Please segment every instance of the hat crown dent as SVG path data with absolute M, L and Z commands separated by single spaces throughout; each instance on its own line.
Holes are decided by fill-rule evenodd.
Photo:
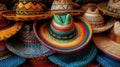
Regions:
M 89 7 L 86 12 L 98 13 L 99 13 L 99 11 L 96 7 L 96 9 Z
M 55 23 L 62 26 L 70 25 L 68 24 L 72 23 L 73 18 L 72 17 L 70 14 L 64 15 L 56 15 L 58 14 L 54 15 L 54 20 L 56 20 L 56 21 L 52 23 Z

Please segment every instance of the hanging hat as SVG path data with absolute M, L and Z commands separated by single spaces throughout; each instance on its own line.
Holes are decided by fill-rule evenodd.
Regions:
M 6 4 L 0 3 L 0 41 L 5 40 L 17 33 L 21 28 L 23 24 L 22 22 L 16 22 L 18 23 L 14 22 L 11 22 L 6 20 L 3 16 L 2 12 L 6 10 L 8 8 L 4 5 Z
M 96 8 L 97 9 L 89 8 L 88 9 L 83 16 L 85 18 L 90 21 L 90 22 L 92 26 L 93 33 L 100 33 L 108 30 L 112 27 L 114 23 L 114 19 L 110 18 L 106 18 L 106 19 L 100 14 L 98 9 Z
M 98 4 L 98 7 L 100 10 L 101 11 L 105 14 L 116 18 L 120 18 L 120 0 L 109 0 L 109 2 L 105 2 Z
M 34 20 L 38 20 L 50 18 L 52 17 L 52 14 L 44 10 L 44 6 L 45 8 L 46 6 L 40 2 L 40 0 L 19 0 L 17 7 L 15 11 L 13 10 L 4 12 L 4 15 L 2 16 L 6 17 L 6 19 L 10 20 L 19 21 L 23 21 Z
M 50 12 L 52 13 L 59 14 L 65 14 L 70 13 L 72 15 L 79 15 L 83 13 L 83 11 L 79 10 L 81 9 L 77 10 L 73 9 L 73 2 L 70 0 L 54 0 L 52 4 Z
M 7 44 L 6 45 L 9 50 L 14 53 L 22 57 L 31 58 L 42 56 L 44 56 L 45 54 L 45 56 L 53 54 L 53 51 L 50 50 L 43 46 L 42 45 L 40 42 L 39 43 L 35 36 L 33 32 L 32 25 L 32 23 L 31 25 L 28 21 L 28 24 L 26 21 L 26 23 L 23 27 L 18 33 L 18 35 L 14 36 L 16 37 L 11 38 L 6 41 Z
M 120 48 L 119 50 L 120 46 L 120 23 L 118 20 L 116 23 L 115 21 L 114 27 L 110 30 L 109 34 L 97 34 L 93 36 L 93 40 L 95 44 L 96 44 L 98 48 L 100 48 L 103 52 L 112 57 L 120 60 L 120 53 L 119 55 Z M 110 36 L 107 36 L 108 35 Z
M 51 56 L 48 57 L 49 60 L 56 64 L 60 65 L 62 67 L 83 67 L 92 61 L 96 55 L 97 51 L 97 48 L 91 44 L 88 45 L 88 46 L 81 50 L 81 51 L 68 54 L 55 54 Z
M 83 7 L 82 5 L 81 10 L 87 11 L 89 7 L 90 8 L 95 9 L 97 8 L 97 4 L 95 3 L 86 3 L 88 4 L 83 4 Z
M 8 51 L 5 45 L 6 43 L 4 41 L 0 41 L 0 67 L 14 67 L 12 66 L 16 67 L 24 62 L 25 62 L 26 59 L 24 58 L 18 57 L 20 56 L 12 55 L 12 53 Z
M 51 23 L 45 23 L 41 25 L 38 21 L 38 23 L 34 23 L 34 30 L 35 34 L 41 43 L 47 47 L 55 51 L 65 53 L 71 52 L 75 51 L 80 50 L 85 47 L 91 38 L 92 34 L 92 30 L 90 25 L 88 21 L 83 18 L 79 17 L 80 18 L 76 20 L 78 21 L 73 21 L 73 19 L 71 15 L 69 14 L 59 15 L 55 14 L 57 15 L 54 15 L 54 17 Z M 41 20 L 40 22 L 42 22 Z
M 96 58 L 97 62 L 98 62 L 104 67 L 119 67 L 120 65 L 120 60 L 117 60 L 101 52 L 97 54 Z

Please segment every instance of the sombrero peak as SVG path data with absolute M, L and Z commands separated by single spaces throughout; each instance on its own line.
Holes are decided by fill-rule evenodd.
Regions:
M 55 16 L 54 14 L 54 19 L 55 23 L 57 23 L 59 25 L 66 25 L 70 24 L 72 20 L 72 16 L 70 14 L 60 15 L 56 14 Z

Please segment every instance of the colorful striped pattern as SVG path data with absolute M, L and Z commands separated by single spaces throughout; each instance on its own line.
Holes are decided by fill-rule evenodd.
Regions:
M 85 47 L 91 38 L 92 34 L 92 31 L 90 23 L 86 20 L 84 18 L 78 17 L 77 22 L 74 22 L 74 23 L 76 30 L 76 36 L 71 39 L 67 40 L 60 40 L 55 38 L 50 35 L 48 31 L 49 30 L 48 27 L 49 29 L 49 24 L 48 23 L 41 25 L 38 23 L 36 23 L 37 26 L 35 30 L 38 30 L 37 33 L 39 41 L 43 43 L 43 45 L 44 45 L 49 48 L 58 52 L 67 53 L 67 52 L 71 52 L 82 49 L 84 47 Z
M 99 13 L 98 9 L 97 9 L 93 11 L 91 10 L 93 9 L 88 8 L 88 9 L 84 15 L 82 16 L 91 22 L 92 27 L 100 27 L 104 26 L 104 21 L 103 16 Z
M 52 34 L 50 35 L 57 39 L 64 40 L 70 39 L 74 37 L 72 36 L 75 36 L 76 32 L 75 34 L 75 29 L 72 16 L 69 14 L 66 14 L 62 15 L 54 15 L 53 21 L 50 25 L 49 32 L 49 34 Z

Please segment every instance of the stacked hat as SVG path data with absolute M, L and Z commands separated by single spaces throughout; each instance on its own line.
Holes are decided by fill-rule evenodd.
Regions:
M 96 57 L 97 62 L 98 62 L 104 67 L 119 67 L 120 65 L 120 60 L 117 60 L 101 52 L 99 52 Z
M 6 43 L 4 41 L 0 41 L 0 67 L 16 67 L 24 62 L 25 62 L 26 59 L 12 54 L 12 53 L 8 51 L 5 45 Z
M 34 32 L 40 42 L 47 47 L 55 51 L 63 53 L 67 53 L 80 50 L 84 48 L 90 40 L 91 39 L 92 31 L 91 27 L 89 22 L 83 18 L 79 17 L 76 21 L 73 21 L 73 19 L 71 15 L 69 14 L 65 14 L 59 15 L 55 14 L 53 19 L 52 22 L 48 23 L 50 22 L 42 24 L 41 25 L 38 21 L 38 23 L 34 23 Z
M 19 0 L 18 4 L 17 5 L 16 11 L 12 11 L 14 10 L 4 12 L 4 18 L 5 16 L 8 20 L 21 21 L 36 20 L 38 20 L 50 18 L 52 17 L 52 14 L 48 12 L 44 11 L 44 7 L 47 7 L 43 4 L 42 4 L 40 0 Z
M 11 22 L 6 20 L 2 15 L 3 15 L 2 12 L 3 11 L 4 11 L 8 8 L 4 5 L 6 4 L 0 3 L 0 7 L 1 5 L 0 10 L 0 41 L 3 40 L 5 40 L 17 33 L 21 28 L 23 24 L 22 22 Z
M 39 43 L 35 36 L 33 32 L 32 24 L 34 24 L 30 22 L 26 22 L 23 27 L 18 33 L 17 35 L 11 38 L 6 41 L 7 44 L 6 45 L 9 50 L 14 53 L 22 57 L 31 58 L 43 56 L 47 56 L 52 54 L 54 52 L 50 50 L 43 46 L 42 45 L 40 42 Z
M 93 36 L 93 40 L 97 47 L 103 51 L 103 52 L 112 57 L 120 60 L 120 53 L 119 55 L 120 48 L 119 50 L 120 46 L 120 22 L 118 21 L 116 21 L 113 28 L 112 28 L 108 34 L 97 34 Z M 109 35 L 109 36 L 108 37 L 108 35 Z
M 86 65 L 92 61 L 96 55 L 97 51 L 97 49 L 94 45 L 90 44 L 89 45 L 85 47 L 85 48 L 80 51 L 68 54 L 55 54 L 51 56 L 48 57 L 50 61 L 51 61 L 56 64 L 60 65 L 62 67 L 82 67 Z
M 100 10 L 101 11 L 105 14 L 116 18 L 120 18 L 120 0 L 109 0 L 109 2 L 105 2 L 98 4 L 98 7 Z
M 88 8 L 88 9 L 83 16 L 85 18 L 89 20 L 92 26 L 93 33 L 100 33 L 110 29 L 113 25 L 114 23 L 114 19 L 110 18 L 112 19 L 106 18 L 106 19 L 102 16 L 97 8 L 96 9 L 92 8 Z
M 73 2 L 70 0 L 54 0 L 52 4 L 51 11 L 49 11 L 53 13 L 57 14 L 55 13 L 60 14 L 65 14 L 70 13 L 72 15 L 79 15 L 84 12 L 82 11 L 79 9 L 80 10 L 73 9 Z

